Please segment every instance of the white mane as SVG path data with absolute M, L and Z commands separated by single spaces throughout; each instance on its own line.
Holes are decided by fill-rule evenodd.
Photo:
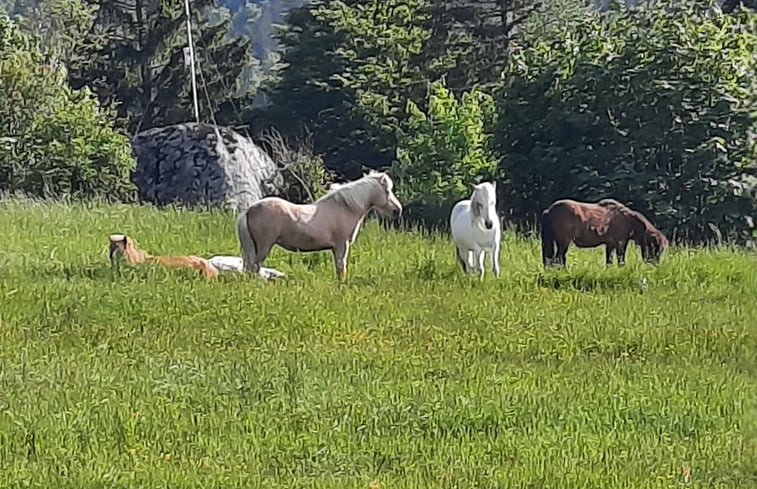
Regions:
M 490 181 L 476 185 L 470 199 L 471 203 L 471 212 L 474 217 L 479 217 L 478 206 L 472 204 L 478 203 L 483 207 L 488 207 L 491 199 L 496 204 L 496 193 L 495 186 Z
M 316 204 L 332 200 L 345 206 L 352 211 L 361 211 L 365 209 L 366 203 L 370 198 L 371 194 L 377 187 L 381 187 L 380 179 L 386 175 L 385 173 L 372 171 L 370 173 L 357 180 L 342 184 L 332 184 L 328 192 L 314 203 Z

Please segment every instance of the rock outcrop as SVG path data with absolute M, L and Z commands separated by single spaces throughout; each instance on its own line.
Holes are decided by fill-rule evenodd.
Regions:
M 208 124 L 187 123 L 150 129 L 137 134 L 132 140 L 132 146 L 138 163 L 133 179 L 142 200 L 158 205 L 176 204 L 190 207 L 199 206 L 242 211 L 264 196 L 279 194 L 283 184 L 283 179 L 276 165 L 266 153 L 249 139 L 231 129 Z

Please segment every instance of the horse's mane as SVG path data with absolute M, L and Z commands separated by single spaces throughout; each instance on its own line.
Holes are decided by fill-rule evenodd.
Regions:
M 470 200 L 471 204 L 477 199 L 479 195 L 484 195 L 487 193 L 482 190 L 478 189 L 471 194 Z M 473 205 L 471 205 L 471 212 L 475 218 L 479 217 L 479 213 L 477 207 Z M 492 186 L 487 182 L 483 182 L 487 184 L 487 188 Z M 487 203 L 482 203 L 485 205 Z M 495 192 L 495 190 L 491 190 Z
M 315 204 L 330 201 L 334 201 L 343 205 L 352 211 L 361 211 L 365 207 L 365 203 L 371 193 L 376 187 L 381 185 L 379 179 L 386 175 L 385 173 L 372 171 L 370 173 L 357 180 L 342 184 L 333 184 L 328 192 L 323 196 L 316 200 Z
M 643 226 L 645 233 L 651 236 L 663 245 L 667 245 L 667 240 L 661 231 L 658 230 L 641 212 L 634 210 L 619 202 L 612 199 L 604 199 L 604 202 L 611 204 L 616 210 L 625 216 L 634 220 Z

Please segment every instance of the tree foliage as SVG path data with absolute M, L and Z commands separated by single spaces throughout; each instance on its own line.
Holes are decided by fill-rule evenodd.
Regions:
M 0 188 L 7 192 L 19 191 L 36 196 L 68 196 L 76 198 L 103 195 L 113 198 L 127 199 L 133 196 L 135 190 L 129 179 L 134 165 L 128 138 L 112 129 L 109 112 L 101 110 L 95 98 L 86 90 L 72 90 L 67 86 L 64 71 L 52 64 L 47 63 L 33 40 L 23 34 L 5 17 L 0 17 L 0 133 Z
M 459 10 L 455 1 L 431 2 L 427 0 L 345 0 L 327 1 L 317 0 L 289 13 L 287 30 L 281 35 L 285 51 L 282 58 L 284 68 L 271 94 L 271 108 L 255 117 L 268 121 L 287 134 L 299 134 L 305 127 L 313 132 L 316 150 L 324 153 L 329 166 L 345 176 L 357 176 L 362 166 L 381 167 L 391 164 L 397 149 L 396 131 L 408 122 L 407 101 L 412 101 L 424 111 L 430 82 L 442 76 L 453 80 L 450 86 L 457 95 L 477 84 L 497 82 L 505 51 L 496 49 L 496 43 L 511 32 L 513 12 L 531 12 L 534 5 L 526 0 L 497 3 L 497 10 L 488 13 L 486 24 L 492 29 L 491 15 L 502 18 L 505 23 L 484 33 L 484 20 L 475 22 L 475 35 L 467 36 L 454 29 L 460 21 L 447 13 Z M 472 3 L 465 15 L 477 18 L 483 8 Z
M 508 81 L 498 98 L 500 121 L 497 132 L 497 146 L 503 158 L 501 168 L 509 178 L 508 204 L 517 215 L 533 218 L 554 199 L 565 197 L 596 199 L 613 196 L 649 213 L 668 232 L 695 240 L 708 239 L 720 234 L 747 234 L 753 226 L 755 200 L 742 190 L 744 178 L 755 174 L 756 65 L 755 15 L 745 12 L 728 15 L 717 14 L 698 1 L 682 1 L 673 6 L 613 10 L 602 15 L 584 10 L 567 15 L 564 4 L 533 21 L 526 41 L 518 43 L 509 66 Z
M 448 203 L 466 197 L 470 190 L 470 184 L 493 178 L 496 172 L 496 161 L 491 155 L 488 147 L 490 136 L 488 132 L 495 117 L 495 105 L 492 97 L 477 89 L 465 93 L 458 99 L 440 80 L 432 84 L 426 113 L 412 101 L 407 101 L 408 120 L 406 124 L 407 128 L 398 130 L 397 161 L 392 169 L 401 183 L 397 191 L 405 200 L 422 203 L 427 205 L 436 202 Z
M 94 15 L 92 7 L 80 0 L 12 0 L 12 5 L 8 5 L 6 13 L 13 18 L 21 30 L 32 36 L 36 41 L 43 55 L 49 60 L 58 62 L 64 67 L 68 65 L 75 53 L 82 49 L 85 42 L 86 33 L 91 25 Z
M 422 27 L 426 0 L 373 0 L 366 2 L 338 1 L 314 1 L 291 11 L 288 16 L 288 29 L 281 34 L 281 42 L 285 49 L 281 59 L 284 69 L 271 93 L 271 109 L 262 116 L 286 134 L 299 136 L 306 130 L 313 133 L 315 150 L 324 154 L 331 167 L 346 176 L 358 176 L 363 166 L 378 167 L 390 165 L 396 148 L 395 129 L 405 118 L 405 101 L 413 94 L 423 96 L 427 83 L 416 60 L 429 34 Z
M 120 122 L 131 133 L 157 126 L 192 120 L 194 116 L 189 63 L 185 62 L 185 49 L 187 45 L 185 8 L 183 0 L 130 0 L 115 2 L 107 0 L 86 0 L 97 8 L 97 14 L 87 39 L 87 47 L 73 62 L 71 68 L 71 83 L 75 88 L 89 86 L 103 103 L 116 104 Z M 201 116 L 205 121 L 216 117 L 226 122 L 218 106 L 224 106 L 226 114 L 236 98 L 244 98 L 247 94 L 237 93 L 239 75 L 251 61 L 249 41 L 240 37 L 229 38 L 229 20 L 223 18 L 215 24 L 205 13 L 205 9 L 214 5 L 213 0 L 192 0 L 194 46 L 198 69 L 197 79 Z

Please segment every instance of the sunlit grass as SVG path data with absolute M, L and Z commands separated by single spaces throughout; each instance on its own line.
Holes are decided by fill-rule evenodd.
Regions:
M 277 249 L 266 263 L 289 275 L 274 285 L 252 277 L 226 275 L 209 282 L 189 271 L 145 266 L 111 270 L 107 257 L 107 234 L 122 231 L 153 253 L 238 254 L 233 216 L 129 206 L 70 206 L 5 202 L 0 204 L 0 487 L 309 487 L 328 488 L 531 487 L 757 487 L 757 258 L 738 249 L 672 249 L 658 268 L 643 266 L 634 247 L 624 269 L 604 269 L 602 250 L 570 250 L 568 271 L 542 271 L 538 242 L 506 234 L 501 256 L 501 279 L 463 277 L 456 268 L 448 237 L 384 231 L 369 222 L 350 253 L 348 283 L 337 284 L 330 254 L 291 254 Z

